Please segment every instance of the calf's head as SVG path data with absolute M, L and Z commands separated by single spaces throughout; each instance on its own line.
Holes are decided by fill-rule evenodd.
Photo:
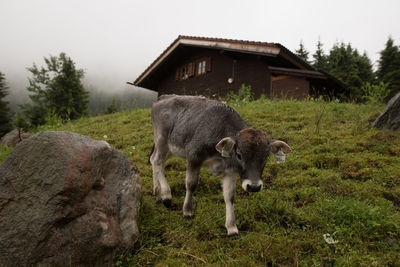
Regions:
M 239 173 L 241 180 L 243 189 L 248 192 L 257 192 L 261 190 L 263 185 L 262 180 L 262 174 L 267 158 L 270 153 L 274 154 L 277 161 L 282 162 L 287 154 L 291 152 L 290 147 L 285 142 L 278 140 L 269 140 L 264 132 L 260 130 L 251 128 L 242 129 L 235 137 L 224 137 L 216 146 L 216 150 L 221 153 L 221 157 L 229 158 L 233 168 Z

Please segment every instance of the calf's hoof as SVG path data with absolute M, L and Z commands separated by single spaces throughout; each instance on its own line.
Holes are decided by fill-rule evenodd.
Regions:
M 183 211 L 183 215 L 185 219 L 192 219 L 194 216 L 191 210 L 185 209 L 184 207 Z
M 163 202 L 163 203 L 166 208 L 171 208 L 172 207 L 172 203 L 171 199 L 166 199 L 161 201 Z
M 194 218 L 194 215 L 184 215 L 184 217 L 186 220 L 190 220 Z
M 239 233 L 235 233 L 231 234 L 228 234 L 228 238 L 235 238 L 239 236 Z
M 227 227 L 227 235 L 230 237 L 234 237 L 239 235 L 239 232 L 236 226 L 232 227 Z

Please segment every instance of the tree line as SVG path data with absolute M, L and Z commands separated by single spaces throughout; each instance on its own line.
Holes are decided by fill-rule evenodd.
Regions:
M 294 53 L 317 70 L 327 72 L 343 83 L 347 93 L 348 100 L 359 102 L 363 102 L 373 98 L 379 101 L 386 101 L 400 91 L 400 50 L 399 46 L 394 44 L 394 41 L 390 36 L 385 45 L 384 49 L 380 51 L 376 69 L 374 72 L 373 64 L 365 52 L 361 54 L 357 49 L 352 47 L 350 43 L 346 44 L 342 42 L 335 43 L 328 53 L 324 52 L 323 45 L 320 40 L 317 43 L 315 52 L 311 56 L 301 41 L 298 49 Z
M 19 106 L 20 111 L 13 115 L 5 98 L 8 94 L 8 88 L 4 74 L 0 72 L 0 137 L 5 134 L 13 128 L 28 130 L 37 126 L 42 125 L 53 119 L 65 122 L 71 120 L 77 119 L 83 116 L 113 113 L 123 109 L 127 109 L 144 106 L 149 106 L 151 99 L 147 96 L 131 90 L 127 90 L 118 93 L 102 92 L 92 88 L 90 92 L 83 86 L 84 70 L 76 68 L 74 61 L 64 53 L 61 53 L 57 56 L 51 56 L 48 58 L 44 58 L 45 66 L 39 67 L 34 63 L 32 67 L 27 68 L 31 75 L 27 89 L 31 103 L 24 104 Z
M 8 89 L 4 73 L 0 73 L 0 137 L 14 127 L 26 129 L 44 124 L 50 119 L 55 117 L 63 121 L 73 120 L 88 115 L 89 99 L 89 93 L 84 87 L 82 82 L 84 75 L 84 70 L 76 68 L 74 61 L 64 53 L 60 53 L 59 56 L 44 57 L 45 67 L 39 67 L 35 64 L 27 70 L 31 73 L 27 89 L 32 103 L 21 105 L 21 111 L 13 116 L 10 111 L 9 103 L 3 99 L 8 95 Z M 362 55 L 358 50 L 352 47 L 350 43 L 346 44 L 342 42 L 334 44 L 329 53 L 325 53 L 322 42 L 318 40 L 316 52 L 310 56 L 302 42 L 295 53 L 306 62 L 318 70 L 327 72 L 343 83 L 348 93 L 342 100 L 361 102 L 372 100 L 382 102 L 386 101 L 400 91 L 400 47 L 394 44 L 393 38 L 389 37 L 384 48 L 380 53 L 377 68 L 375 72 L 372 64 L 365 51 Z M 111 113 L 117 111 L 117 104 L 120 106 L 124 104 L 121 99 L 114 100 L 109 104 L 102 103 L 102 94 L 93 91 L 92 99 L 100 106 L 104 113 Z M 92 115 L 96 115 L 100 113 L 97 109 Z M 123 95 L 123 99 L 128 99 L 127 95 Z

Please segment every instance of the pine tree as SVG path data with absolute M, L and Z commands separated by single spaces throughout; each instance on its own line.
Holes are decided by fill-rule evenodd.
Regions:
M 22 141 L 22 137 L 21 136 L 23 132 L 28 130 L 30 127 L 29 123 L 26 120 L 26 119 L 23 114 L 22 114 L 18 112 L 15 115 L 13 124 L 14 124 L 18 131 L 19 142 L 20 141 Z
M 363 53 L 363 55 L 358 55 L 358 51 L 356 50 L 355 49 L 354 55 L 357 67 L 358 67 L 358 74 L 361 79 L 364 83 L 374 83 L 375 79 L 375 74 L 374 74 L 371 61 L 368 56 L 366 52 Z
M 327 57 L 324 52 L 322 46 L 323 46 L 320 40 L 318 40 L 317 47 L 317 48 L 314 54 L 312 55 L 313 59 L 312 65 L 315 69 L 320 70 L 326 70 L 328 69 L 327 62 Z
M 3 100 L 8 94 L 7 89 L 8 91 L 8 88 L 6 84 L 5 76 L 4 74 L 0 72 L 0 137 L 4 135 L 12 129 L 10 111 L 8 104 L 10 104 L 8 102 Z
M 350 43 L 346 45 L 343 43 L 333 45 L 327 58 L 328 59 L 327 70 L 334 76 L 343 82 L 346 87 L 347 92 L 346 94 L 352 99 L 357 101 L 361 101 L 363 94 L 362 87 L 364 83 L 369 82 L 373 82 L 373 73 L 371 61 L 365 53 L 361 56 L 357 50 L 352 48 Z
M 84 75 L 84 71 L 80 69 L 75 69 L 75 63 L 64 53 L 60 53 L 59 57 L 51 56 L 48 58 L 44 58 L 46 64 L 46 68 L 42 67 L 39 69 L 35 64 L 28 70 L 32 73 L 33 77 L 29 79 L 29 86 L 27 90 L 33 93 L 30 97 L 34 105 L 27 108 L 31 123 L 35 125 L 43 123 L 43 119 L 47 116 L 46 112 L 54 113 L 64 120 L 75 119 L 87 114 L 88 100 L 88 93 L 84 88 L 82 82 Z
M 400 50 L 398 46 L 394 45 L 394 41 L 390 36 L 386 43 L 385 47 L 380 53 L 380 58 L 378 61 L 377 77 L 379 82 L 388 83 L 388 88 L 390 92 L 386 100 L 387 100 L 394 96 L 398 92 L 400 91 Z
M 109 114 L 116 113 L 117 111 L 116 101 L 114 97 L 112 100 L 112 103 L 108 105 L 104 113 L 105 114 Z
M 305 61 L 305 62 L 309 63 L 308 58 L 309 53 L 305 48 L 302 41 L 300 41 L 299 49 L 297 50 L 295 50 L 295 54 Z

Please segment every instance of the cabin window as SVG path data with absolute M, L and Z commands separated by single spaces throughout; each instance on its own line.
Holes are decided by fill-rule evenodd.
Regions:
M 186 67 L 182 67 L 180 73 L 180 79 L 183 80 L 188 78 L 187 69 Z
M 197 65 L 197 75 L 202 75 L 202 74 L 206 73 L 206 62 L 204 59 L 203 61 L 199 61 Z
M 209 57 L 205 58 L 203 58 L 199 60 L 196 61 L 196 74 L 197 76 L 205 74 L 207 72 L 211 71 L 211 58 Z
M 178 80 L 185 80 L 191 77 L 205 74 L 207 72 L 211 71 L 211 59 L 209 58 L 204 58 L 199 60 L 192 62 L 180 67 L 177 69 L 175 79 Z
M 194 68 L 189 64 L 182 66 L 176 70 L 176 75 L 175 79 L 178 80 L 185 80 L 192 76 L 193 76 L 191 68 Z

